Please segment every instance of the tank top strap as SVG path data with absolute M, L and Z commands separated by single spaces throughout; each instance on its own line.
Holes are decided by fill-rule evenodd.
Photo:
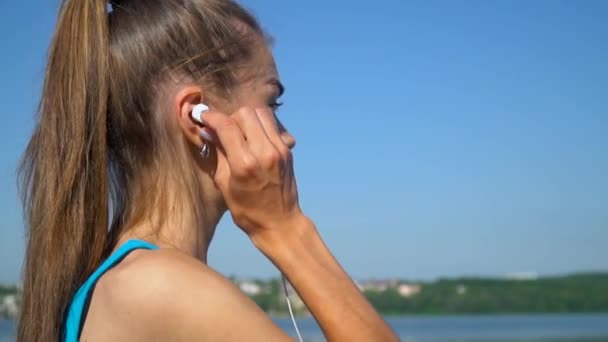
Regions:
M 136 239 L 131 239 L 122 245 L 103 262 L 78 290 L 72 299 L 67 314 L 64 329 L 64 342 L 76 342 L 79 340 L 83 322 L 83 318 L 88 310 L 88 303 L 92 290 L 99 279 L 103 274 L 116 265 L 133 250 L 141 249 L 155 250 L 159 248 L 155 245 L 145 241 Z

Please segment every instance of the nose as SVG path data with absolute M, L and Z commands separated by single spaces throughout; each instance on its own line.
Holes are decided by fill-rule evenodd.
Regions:
M 286 145 L 287 145 L 289 149 L 293 149 L 295 147 L 296 143 L 295 137 L 289 133 L 281 122 L 277 117 L 277 122 L 281 138 Z
M 288 147 L 289 149 L 293 149 L 295 147 L 296 143 L 296 141 L 294 137 L 289 133 L 285 131 L 281 133 L 281 137 L 283 141 Z

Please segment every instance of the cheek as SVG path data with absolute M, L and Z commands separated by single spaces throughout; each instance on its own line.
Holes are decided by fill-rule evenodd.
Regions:
M 255 108 L 268 106 L 270 97 L 268 93 L 268 87 L 260 84 L 261 80 L 255 79 L 238 86 L 232 93 L 232 97 L 230 99 L 235 111 L 243 107 L 250 107 Z
M 207 103 L 211 110 L 226 114 L 226 115 L 230 115 L 231 114 L 239 108 L 237 103 L 236 105 L 232 99 L 220 99 L 214 98 L 216 99 L 210 99 L 208 103 Z
M 249 94 L 247 95 L 238 97 L 233 99 L 224 106 L 225 110 L 223 112 L 226 114 L 230 114 L 234 113 L 240 109 L 244 107 L 255 108 L 268 107 L 268 104 L 264 96 L 257 96 L 254 94 Z
M 263 96 L 258 95 L 252 87 L 238 86 L 230 91 L 230 93 L 224 97 L 219 97 L 213 98 L 213 102 L 210 103 L 211 109 L 229 115 L 233 114 L 243 107 L 259 107 L 265 105 L 263 98 Z

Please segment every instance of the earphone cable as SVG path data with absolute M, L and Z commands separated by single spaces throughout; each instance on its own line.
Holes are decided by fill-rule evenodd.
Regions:
M 286 279 L 285 275 L 281 272 L 282 281 L 288 308 L 292 322 L 294 326 L 297 335 L 300 342 L 303 342 L 301 335 L 294 316 L 291 305 L 289 295 L 287 289 Z

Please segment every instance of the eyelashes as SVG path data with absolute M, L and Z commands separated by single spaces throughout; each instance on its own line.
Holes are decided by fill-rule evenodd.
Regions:
M 280 102 L 276 101 L 274 102 L 270 104 L 269 103 L 269 107 L 275 111 L 279 111 L 278 110 L 283 104 L 283 102 Z

